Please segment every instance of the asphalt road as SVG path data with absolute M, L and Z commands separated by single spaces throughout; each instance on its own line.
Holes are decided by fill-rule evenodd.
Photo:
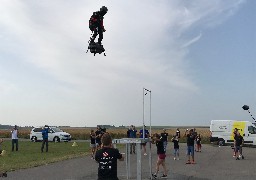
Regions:
M 168 179 L 176 180 L 204 180 L 202 179 L 225 180 L 249 180 L 256 179 L 256 173 L 255 169 L 256 165 L 256 149 L 244 147 L 243 152 L 245 159 L 243 160 L 236 160 L 232 157 L 233 153 L 231 147 L 226 146 L 224 147 L 220 147 L 209 145 L 203 145 L 201 153 L 195 153 L 195 158 L 196 164 L 187 165 L 185 164 L 186 160 L 186 144 L 180 144 L 180 160 L 173 161 L 172 150 L 172 144 L 168 144 L 168 150 L 166 162 L 168 169 Z M 6 179 L 33 180 L 41 180 L 45 179 L 50 180 L 93 180 L 97 179 L 97 168 L 98 164 L 88 156 L 86 157 L 68 160 L 34 168 L 9 172 Z M 148 157 L 143 155 L 142 156 L 142 179 L 149 179 L 149 172 Z M 126 179 L 125 162 L 118 162 L 118 175 L 120 179 Z M 136 155 L 131 155 L 131 171 L 132 179 L 136 179 Z M 153 166 L 153 172 L 155 169 L 155 163 L 157 158 L 155 145 L 153 145 L 152 152 Z M 159 175 L 163 174 L 161 170 Z M 120 151 L 124 153 L 124 150 Z

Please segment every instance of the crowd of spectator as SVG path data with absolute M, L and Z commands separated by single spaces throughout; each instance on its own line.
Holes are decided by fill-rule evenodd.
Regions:
M 157 151 L 158 156 L 156 162 L 155 171 L 152 175 L 153 178 L 157 178 L 161 166 L 163 169 L 163 173 L 160 178 L 167 178 L 167 168 L 165 163 L 166 155 L 168 149 L 169 135 L 165 128 L 162 132 L 151 135 L 145 126 L 138 131 L 134 125 L 131 125 L 127 130 L 127 138 L 151 138 L 152 142 L 156 145 Z M 98 178 L 107 177 L 111 177 L 107 175 L 107 170 L 103 173 L 102 169 L 104 164 L 109 164 L 109 162 L 105 162 L 106 156 L 107 158 L 110 153 L 112 158 L 117 159 L 123 158 L 123 155 L 121 155 L 116 152 L 114 157 L 113 152 L 109 153 L 109 149 L 105 151 L 101 149 L 104 147 L 107 148 L 113 147 L 107 143 L 104 146 L 103 140 L 104 135 L 108 133 L 100 127 L 98 126 L 96 131 L 92 130 L 90 135 L 91 139 L 90 145 L 91 149 L 91 154 L 92 158 L 99 162 L 99 171 Z M 187 156 L 187 160 L 186 164 L 195 164 L 195 152 L 201 152 L 201 137 L 199 133 L 198 135 L 195 128 L 193 129 L 187 129 L 182 137 L 186 137 L 187 148 L 186 152 Z M 182 136 L 178 127 L 175 133 L 170 140 L 173 144 L 173 160 L 180 160 L 180 150 L 179 141 Z M 130 147 L 130 154 L 136 154 L 136 144 L 131 142 Z M 146 142 L 141 143 L 141 147 L 145 156 L 147 155 L 146 146 L 147 140 Z M 115 169 L 116 165 L 110 166 Z M 102 160 L 101 156 L 105 156 Z M 114 169 L 114 174 L 116 174 L 115 171 Z

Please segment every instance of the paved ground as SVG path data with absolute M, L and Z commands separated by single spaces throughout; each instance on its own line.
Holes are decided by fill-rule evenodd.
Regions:
M 185 153 L 186 145 L 181 143 L 180 156 L 180 161 L 174 161 L 171 155 L 172 147 L 171 143 L 168 147 L 169 151 L 166 161 L 168 169 L 168 179 L 176 180 L 194 180 L 213 179 L 238 180 L 242 179 L 245 180 L 256 179 L 255 175 L 256 159 L 255 153 L 256 149 L 254 148 L 243 148 L 245 159 L 243 160 L 235 160 L 232 156 L 232 151 L 231 147 L 220 147 L 208 145 L 203 145 L 201 153 L 196 153 L 195 155 L 196 165 L 185 165 L 186 159 Z M 89 157 L 82 157 L 84 158 L 79 158 L 60 162 L 43 166 L 8 173 L 8 177 L 4 179 L 34 180 L 32 179 L 41 180 L 45 179 L 50 180 L 83 180 L 81 179 L 90 180 L 97 179 L 97 163 Z M 142 155 L 142 163 L 146 165 L 143 168 L 142 179 L 149 179 L 148 157 Z M 118 162 L 118 175 L 120 179 L 126 179 L 125 162 Z M 136 155 L 131 155 L 131 169 L 132 179 L 136 179 Z M 156 156 L 156 149 L 154 144 L 152 149 L 153 157 L 153 172 L 155 168 Z

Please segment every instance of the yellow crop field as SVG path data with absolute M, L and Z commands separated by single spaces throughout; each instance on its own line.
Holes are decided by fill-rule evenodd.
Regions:
M 62 130 L 71 134 L 73 140 L 77 140 L 78 139 L 82 140 L 86 140 L 90 139 L 90 134 L 91 128 L 64 128 Z M 127 133 L 127 128 L 111 128 L 107 129 L 107 132 L 111 134 L 112 138 L 125 138 Z M 196 127 L 196 132 L 201 135 L 202 141 L 205 142 L 209 142 L 210 133 L 209 128 L 204 128 L 198 127 L 197 129 Z M 19 131 L 19 138 L 24 138 L 29 139 L 29 136 L 31 129 L 22 129 L 20 130 Z M 10 130 L 0 130 L 0 138 L 9 138 L 11 137 L 11 133 Z M 167 128 L 166 131 L 169 135 L 169 140 L 176 132 L 176 128 Z M 159 129 L 153 128 L 152 129 L 152 134 L 157 133 L 161 133 L 162 131 L 162 129 L 158 128 Z M 179 129 L 181 133 L 181 137 L 183 136 L 186 130 L 186 128 L 179 128 Z M 181 138 L 181 142 L 183 142 L 186 140 L 183 138 Z M 137 129 L 138 133 L 137 133 L 139 136 L 139 130 L 141 129 Z M 94 128 L 92 128 L 92 129 L 96 131 L 96 127 Z

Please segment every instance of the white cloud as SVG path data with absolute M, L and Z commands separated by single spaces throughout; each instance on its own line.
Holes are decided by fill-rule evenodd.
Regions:
M 202 34 L 201 32 L 200 34 L 192 39 L 185 43 L 182 47 L 185 48 L 191 45 L 196 42 L 201 38 Z

